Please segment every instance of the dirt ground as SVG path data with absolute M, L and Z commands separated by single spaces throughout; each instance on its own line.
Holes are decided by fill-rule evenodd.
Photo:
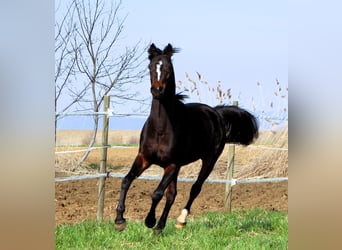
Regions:
M 270 150 L 266 148 L 270 146 L 287 148 L 287 133 L 278 134 L 274 133 L 264 134 L 257 141 L 258 146 L 236 147 L 234 174 L 234 179 L 257 178 L 284 177 L 288 176 L 288 155 L 286 150 Z M 56 224 L 71 224 L 96 218 L 98 190 L 97 179 L 90 180 L 59 182 L 55 183 L 55 218 Z M 288 182 L 280 182 L 278 183 L 240 184 L 233 187 L 232 209 L 245 208 L 260 208 L 281 211 L 288 211 Z M 138 180 L 133 182 L 127 196 L 125 217 L 130 220 L 144 220 L 151 205 L 151 195 L 160 181 Z M 98 164 L 102 153 L 98 150 L 94 150 L 89 155 L 83 167 L 75 171 L 71 170 L 81 157 L 82 153 L 66 154 L 57 154 L 55 162 L 56 177 L 75 175 L 83 175 L 97 173 Z M 225 185 L 219 184 L 205 183 L 200 194 L 192 205 L 191 217 L 209 211 L 224 211 Z M 118 147 L 108 149 L 107 162 L 107 167 L 112 173 L 127 174 L 138 151 L 137 147 L 122 148 Z M 114 221 L 116 213 L 115 209 L 118 201 L 121 183 L 121 179 L 109 178 L 106 182 L 104 219 Z M 169 219 L 176 219 L 187 202 L 192 183 L 178 182 L 177 186 L 178 194 L 169 215 Z M 58 131 L 58 145 L 78 145 L 88 136 L 89 131 Z M 226 146 L 213 171 L 207 179 L 226 179 L 228 146 Z M 113 131 L 110 135 L 112 143 L 133 143 L 140 134 L 136 131 Z M 201 162 L 197 161 L 181 168 L 179 177 L 196 178 L 200 169 Z M 163 172 L 162 168 L 153 165 L 143 173 L 149 176 L 161 176 Z M 76 147 L 57 146 L 55 151 L 72 150 L 79 149 Z M 164 206 L 164 198 L 157 208 L 157 216 L 159 216 Z
M 55 220 L 57 225 L 62 224 L 71 224 L 78 223 L 84 220 L 92 219 L 96 218 L 97 206 L 98 180 L 89 180 L 62 182 L 54 184 L 56 188 L 55 201 L 56 207 Z M 288 207 L 288 182 L 280 182 L 278 183 L 240 184 L 233 187 L 232 209 L 243 208 L 260 208 L 278 211 L 287 211 Z M 158 182 L 142 180 L 137 179 L 133 182 L 127 196 L 125 217 L 129 220 L 144 220 L 151 204 L 151 195 L 153 191 L 157 186 Z M 192 206 L 191 213 L 192 217 L 208 211 L 224 211 L 225 185 L 219 184 L 205 183 L 200 194 L 194 202 Z M 121 179 L 109 178 L 106 182 L 105 204 L 104 219 L 113 221 L 115 218 L 115 212 L 120 190 Z M 169 219 L 176 219 L 187 200 L 192 183 L 188 183 L 178 182 L 178 193 L 174 204 L 169 215 Z M 160 215 L 164 205 L 164 198 L 159 205 L 157 211 L 157 216 Z

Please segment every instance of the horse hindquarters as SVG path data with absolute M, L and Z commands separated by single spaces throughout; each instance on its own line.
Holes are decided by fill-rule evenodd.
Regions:
M 209 154 L 213 157 L 222 152 L 225 142 L 225 125 L 221 115 L 214 109 L 208 105 L 196 103 L 190 103 L 185 105 L 186 109 L 182 118 L 183 123 L 180 132 L 182 134 L 177 137 L 182 139 L 180 150 L 186 160 L 184 165 L 199 159 L 203 159 L 207 158 Z

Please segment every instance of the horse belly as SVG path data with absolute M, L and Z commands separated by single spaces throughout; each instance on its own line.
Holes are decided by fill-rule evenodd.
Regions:
M 162 163 L 168 163 L 172 161 L 171 153 L 169 148 L 167 146 L 163 145 L 159 145 L 157 152 L 157 154 L 156 156 L 158 161 L 160 161 Z

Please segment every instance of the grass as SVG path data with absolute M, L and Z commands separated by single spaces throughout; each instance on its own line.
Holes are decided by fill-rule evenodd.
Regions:
M 162 234 L 158 235 L 152 234 L 152 230 L 145 227 L 143 222 L 134 222 L 128 221 L 126 230 L 122 232 L 118 232 L 114 231 L 112 222 L 106 222 L 98 223 L 95 221 L 87 221 L 74 225 L 63 225 L 57 226 L 55 230 L 56 240 L 56 249 L 156 249 L 160 250 L 165 249 L 267 249 L 288 249 L 288 220 L 287 213 L 254 209 L 252 210 L 236 210 L 231 213 L 223 213 L 213 212 L 202 215 L 188 221 L 186 228 L 182 230 L 176 229 L 173 220 L 169 220 Z

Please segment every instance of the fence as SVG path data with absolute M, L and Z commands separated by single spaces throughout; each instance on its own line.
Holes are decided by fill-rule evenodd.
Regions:
M 90 174 L 78 176 L 61 177 L 55 178 L 55 182 L 59 182 L 81 180 L 99 178 L 98 201 L 97 220 L 103 220 L 104 200 L 105 180 L 110 177 L 123 178 L 126 174 L 112 173 L 106 168 L 107 154 L 107 150 L 111 148 L 128 148 L 124 146 L 112 146 L 108 145 L 108 131 L 109 117 L 113 116 L 112 112 L 109 106 L 109 97 L 105 97 L 104 111 L 96 113 L 98 115 L 103 115 L 103 123 L 102 142 L 100 147 L 93 147 L 86 149 L 69 150 L 56 152 L 56 155 L 84 152 L 86 151 L 101 150 L 100 168 L 98 174 Z M 228 155 L 226 175 L 226 179 L 211 178 L 209 177 L 206 182 L 211 183 L 226 184 L 226 190 L 225 207 L 230 212 L 231 208 L 232 187 L 237 184 L 250 183 L 273 182 L 288 181 L 287 177 L 262 176 L 261 178 L 257 173 L 255 178 L 244 178 L 240 173 L 240 178 L 235 179 L 233 178 L 234 172 L 234 163 L 240 161 L 240 159 L 236 159 L 235 145 L 228 145 L 228 152 L 225 152 L 225 155 Z M 266 145 L 274 143 L 268 139 L 264 139 L 268 143 L 261 143 L 261 145 L 251 145 L 247 148 L 253 148 L 256 150 L 271 150 L 275 152 L 285 152 L 287 159 L 287 149 L 286 145 L 278 145 L 275 147 Z M 138 178 L 140 179 L 151 180 L 161 180 L 161 176 L 143 175 Z M 188 178 L 179 176 L 178 181 L 185 182 L 192 182 L 196 181 L 196 178 Z M 238 151 L 239 151 L 245 150 L 239 146 L 238 146 Z M 241 155 L 245 155 L 244 152 L 242 152 Z M 89 114 L 80 114 L 83 115 L 90 115 Z M 66 116 L 69 114 L 63 114 Z M 285 135 L 287 138 L 287 133 Z M 285 136 L 281 134 L 280 136 Z M 238 152 L 238 156 L 240 152 Z

